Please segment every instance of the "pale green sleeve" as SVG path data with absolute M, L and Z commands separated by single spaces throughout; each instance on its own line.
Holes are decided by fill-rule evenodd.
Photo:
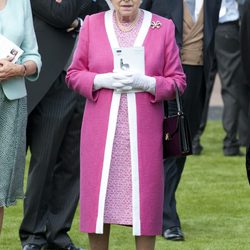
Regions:
M 38 51 L 38 48 L 36 36 L 34 31 L 33 20 L 31 9 L 30 1 L 29 0 L 25 0 L 25 9 L 24 13 L 25 13 L 24 19 L 25 17 L 24 28 L 24 38 L 20 48 L 22 48 L 24 52 L 21 58 L 21 63 L 23 63 L 29 60 L 31 60 L 35 62 L 37 66 L 37 71 L 36 73 L 32 75 L 27 77 L 28 80 L 33 81 L 37 80 L 38 77 L 42 66 L 41 57 Z

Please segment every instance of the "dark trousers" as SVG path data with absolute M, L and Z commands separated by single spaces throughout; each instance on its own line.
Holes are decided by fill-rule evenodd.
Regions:
M 203 108 L 206 94 L 206 87 L 204 79 L 203 68 L 202 66 L 198 66 L 182 65 L 187 78 L 187 87 L 183 95 L 182 94 L 183 108 L 184 112 L 187 117 L 190 127 L 191 136 L 193 137 L 197 132 L 201 121 L 202 113 Z M 185 156 L 181 158 L 171 158 L 164 160 L 164 166 L 165 180 L 163 218 L 163 231 L 169 228 L 177 226 L 181 226 L 180 220 L 177 212 L 176 205 L 176 199 L 175 194 L 179 184 L 186 160 Z M 176 103 L 172 101 L 168 102 L 168 107 L 169 114 L 172 114 L 176 108 Z
M 245 135 L 248 129 L 247 124 L 247 112 L 249 96 L 249 87 L 247 86 L 242 67 L 240 52 L 239 35 L 239 29 L 238 22 L 230 22 L 228 23 L 218 25 L 215 35 L 215 52 L 216 56 L 214 62 L 214 66 L 210 74 L 210 82 L 208 86 L 206 101 L 204 107 L 202 120 L 198 131 L 193 140 L 193 146 L 196 147 L 200 144 L 200 138 L 205 129 L 209 107 L 209 102 L 211 95 L 216 73 L 218 72 L 221 80 L 221 93 L 224 105 L 223 110 L 223 115 L 222 119 L 223 127 L 226 133 L 223 144 L 223 149 L 225 154 L 237 154 L 239 151 L 240 145 L 246 145 L 246 137 Z
M 240 109 L 239 119 L 238 128 L 239 138 L 239 142 L 241 146 L 246 146 L 248 143 L 247 136 L 245 135 L 249 133 L 249 127 L 248 112 L 248 108 L 250 97 L 250 85 L 246 84 L 242 84 L 240 88 L 238 90 L 239 101 Z
M 250 131 L 248 131 L 247 137 L 247 141 L 246 156 L 246 167 L 247 175 L 249 183 L 250 185 Z M 248 125 L 250 128 L 250 102 L 249 100 L 248 119 Z M 250 79 L 249 80 L 250 82 Z
M 200 125 L 198 130 L 194 137 L 192 142 L 193 150 L 199 150 L 199 147 L 201 147 L 200 142 L 200 138 L 201 136 L 205 130 L 207 122 L 209 109 L 209 105 L 211 96 L 213 89 L 215 79 L 217 72 L 217 63 L 215 59 L 214 60 L 209 77 L 209 81 L 206 85 L 206 94 L 203 111 L 202 110 L 202 115 Z
M 241 108 L 241 106 L 243 111 L 246 110 L 248 101 L 246 93 L 243 89 L 246 83 L 242 66 L 240 51 L 239 34 L 239 27 L 238 22 L 230 22 L 223 24 L 219 24 L 216 30 L 215 37 L 215 51 L 217 63 L 218 71 L 221 81 L 221 93 L 224 105 L 223 112 L 223 127 L 226 133 L 223 147 L 224 153 L 228 154 L 238 153 L 240 145 L 238 139 L 237 133 L 238 133 L 239 116 Z M 241 115 L 247 117 L 247 113 L 245 112 Z M 246 123 L 246 118 L 243 118 L 245 121 Z
M 62 247 L 68 245 L 71 241 L 67 233 L 70 229 L 79 198 L 79 164 L 80 132 L 83 111 L 84 99 L 72 91 L 68 89 L 65 83 L 65 72 L 62 72 L 49 91 L 28 117 L 27 140 L 31 154 L 26 193 L 24 201 L 24 215 L 20 230 L 20 238 L 23 245 L 30 243 L 41 245 L 52 243 Z

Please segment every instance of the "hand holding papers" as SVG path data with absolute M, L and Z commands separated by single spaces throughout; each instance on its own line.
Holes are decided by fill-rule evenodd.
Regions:
M 129 71 L 129 72 L 145 74 L 145 62 L 144 47 L 129 47 L 127 48 L 116 48 L 113 50 L 114 58 L 114 72 L 120 72 Z
M 127 48 L 118 48 L 113 50 L 114 56 L 114 71 L 127 78 L 122 84 L 119 80 L 116 86 L 118 92 L 124 92 L 133 91 L 131 92 L 145 91 L 149 92 L 153 94 L 155 93 L 155 78 L 151 77 L 145 75 L 145 64 L 144 47 L 131 47 Z
M 8 59 L 13 63 L 15 63 L 18 59 L 23 53 L 23 50 L 20 48 L 15 44 L 11 41 L 2 35 L 0 33 L 0 59 Z
M 124 87 L 128 82 L 127 76 L 120 73 L 105 73 L 101 74 L 97 74 L 94 79 L 94 90 L 98 90 L 102 88 L 113 89 L 115 90 L 121 88 L 119 87 Z

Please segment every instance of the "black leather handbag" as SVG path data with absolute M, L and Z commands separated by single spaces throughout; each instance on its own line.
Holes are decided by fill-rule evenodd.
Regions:
M 190 155 L 192 154 L 192 145 L 190 132 L 189 128 L 188 121 L 183 112 L 183 109 L 181 100 L 178 87 L 175 83 L 176 87 L 176 95 L 177 113 L 174 115 L 169 116 L 165 116 L 163 126 L 163 157 L 164 159 L 170 157 L 178 157 Z

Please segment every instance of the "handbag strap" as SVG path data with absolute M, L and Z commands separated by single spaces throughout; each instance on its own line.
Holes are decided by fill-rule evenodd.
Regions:
M 175 88 L 176 96 L 175 100 L 177 109 L 177 112 L 175 111 L 175 115 L 176 113 L 179 115 L 183 115 L 184 114 L 183 111 L 182 98 L 181 100 L 179 89 L 175 81 L 174 80 Z M 164 101 L 164 116 L 167 117 L 168 117 L 168 101 Z M 176 110 L 176 108 L 174 109 Z
M 173 82 L 175 83 L 176 95 L 177 111 L 178 109 L 177 113 L 178 111 L 178 115 L 183 115 L 183 109 L 182 102 L 180 96 L 179 89 L 176 83 L 177 82 Z

